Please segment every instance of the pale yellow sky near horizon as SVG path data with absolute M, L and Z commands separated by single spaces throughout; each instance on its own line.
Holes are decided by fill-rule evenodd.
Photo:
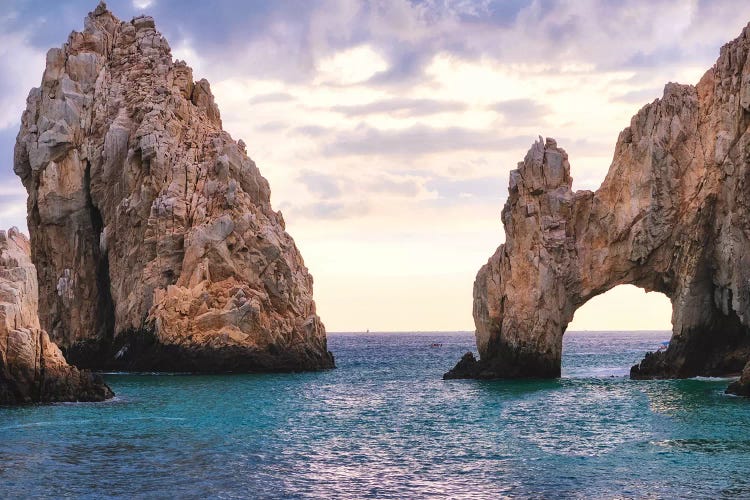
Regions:
M 371 9 L 366 1 L 326 0 L 295 10 L 282 2 L 231 14 L 268 17 L 246 29 L 220 9 L 210 10 L 202 20 L 161 0 L 111 0 L 110 8 L 123 18 L 146 9 L 171 44 L 174 56 L 193 66 L 195 79 L 209 79 L 227 131 L 246 142 L 249 154 L 271 185 L 273 207 L 281 211 L 313 277 L 318 312 L 329 331 L 473 331 L 472 291 L 475 274 L 504 239 L 500 215 L 507 191 L 508 175 L 538 136 L 554 137 L 569 154 L 574 189 L 596 189 L 606 174 L 618 134 L 641 106 L 659 97 L 666 82 L 696 83 L 717 57 L 721 45 L 737 36 L 750 18 L 750 2 L 719 0 L 708 5 L 696 0 L 632 1 L 613 4 L 594 0 L 546 3 L 530 0 L 514 5 L 492 2 L 417 2 L 384 0 Z M 46 14 L 43 8 L 37 20 L 0 32 L 0 73 L 15 75 L 0 91 L 0 151 L 15 133 L 28 89 L 40 83 L 46 49 L 33 39 Z M 622 285 L 590 301 L 575 314 L 570 330 L 671 330 L 671 308 L 667 297 Z M 8 173 L 0 189 L 0 224 L 25 227 L 25 192 L 17 179 Z M 84 11 L 75 17 L 54 19 L 67 30 L 81 29 Z M 17 14 L 11 9 L 0 25 Z M 2 150 L 6 163 L 13 154 Z
M 499 216 L 505 197 L 500 188 L 495 199 L 472 200 L 469 195 L 456 206 L 440 207 L 440 195 L 423 188 L 411 200 L 380 193 L 380 200 L 366 193 L 349 197 L 354 210 L 358 204 L 374 205 L 383 200 L 383 205 L 357 215 L 353 220 L 312 221 L 303 214 L 287 213 L 284 205 L 291 193 L 277 194 L 292 163 L 305 170 L 305 146 L 280 149 L 270 136 L 266 145 L 251 153 L 274 190 L 274 203 L 284 211 L 290 233 L 294 237 L 315 279 L 315 295 L 319 313 L 329 331 L 396 331 L 473 330 L 472 291 L 475 274 L 504 238 Z M 521 159 L 539 131 L 554 137 L 570 153 L 574 188 L 596 188 L 605 175 L 617 135 L 640 105 L 610 101 L 611 94 L 631 92 L 634 73 L 587 74 L 584 68 L 574 68 L 554 79 L 545 79 L 543 67 L 514 68 L 527 72 L 527 77 L 486 61 L 471 64 L 438 57 L 430 69 L 430 88 L 412 89 L 414 99 L 428 92 L 433 98 L 464 102 L 469 109 L 459 113 L 441 113 L 431 117 L 431 125 L 442 127 L 452 124 L 476 129 L 478 135 L 497 129 L 517 129 L 518 135 L 528 134 L 528 145 L 495 151 L 481 151 L 483 176 L 489 171 L 502 178 L 503 187 L 507 186 L 507 173 Z M 575 314 L 570 330 L 671 330 L 671 307 L 667 297 L 624 285 L 590 301 Z M 329 108 L 347 101 L 353 105 L 385 97 L 369 90 L 337 91 L 292 88 L 305 104 L 305 121 L 330 127 L 341 127 L 341 117 L 330 117 Z M 499 93 L 517 100 L 534 98 L 549 110 L 541 125 L 524 124 L 517 127 L 499 122 L 486 111 Z M 213 87 L 222 109 L 238 109 L 246 95 L 290 91 L 289 87 L 257 89 L 232 82 L 221 82 Z M 415 163 L 447 172 L 453 167 L 461 170 L 473 152 L 465 151 L 421 155 Z M 339 54 L 339 64 L 366 80 L 370 53 Z M 412 119 L 381 115 L 370 118 L 379 129 L 402 130 L 420 122 Z M 327 170 L 334 177 L 359 168 L 362 159 L 343 157 Z M 240 117 L 224 119 L 227 128 L 241 138 L 257 134 Z M 697 81 L 705 68 L 680 68 L 680 81 Z M 476 176 L 471 166 L 466 166 L 467 178 Z M 395 160 L 385 155 L 378 159 L 386 164 Z M 588 143 L 578 144 L 575 138 L 587 138 Z

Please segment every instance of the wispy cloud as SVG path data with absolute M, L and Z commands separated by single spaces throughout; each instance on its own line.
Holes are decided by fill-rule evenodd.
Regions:
M 324 198 L 338 198 L 341 194 L 341 188 L 339 184 L 339 180 L 336 177 L 307 170 L 304 170 L 299 177 L 300 182 L 304 184 L 311 193 Z
M 532 99 L 523 98 L 521 99 L 514 99 L 498 102 L 491 108 L 502 115 L 506 123 L 521 125 L 525 125 L 530 124 L 538 126 L 542 126 L 547 116 L 550 115 L 550 107 Z
M 612 96 L 611 100 L 615 102 L 619 101 L 621 102 L 644 105 L 661 96 L 662 92 L 661 87 L 657 88 L 648 88 L 630 91 L 622 94 Z
M 262 94 L 254 96 L 249 99 L 249 104 L 261 104 L 274 103 L 294 101 L 294 97 L 290 94 L 285 92 L 274 92 L 272 93 Z
M 336 132 L 332 141 L 322 147 L 325 155 L 395 156 L 409 156 L 461 151 L 495 151 L 526 146 L 529 141 L 529 136 L 515 136 L 507 137 L 492 131 L 453 127 L 438 128 L 425 125 L 416 125 L 405 129 L 391 130 L 378 129 L 367 126 L 361 126 L 353 130 Z
M 329 110 L 352 117 L 356 117 L 375 114 L 388 114 L 408 117 L 423 116 L 445 112 L 460 112 L 467 109 L 467 104 L 457 101 L 444 101 L 432 99 L 400 98 L 392 98 L 371 102 L 366 104 L 333 106 Z
M 0 129 L 11 127 L 20 123 L 20 115 L 25 106 L 25 99 L 31 87 L 38 85 L 41 80 L 41 72 L 44 67 L 44 52 L 34 48 L 29 45 L 26 33 L 21 32 L 9 33 L 0 31 Z M 27 68 L 35 68 L 37 72 L 29 72 Z
M 286 204 L 281 208 L 284 212 L 304 221 L 312 220 L 325 221 L 339 221 L 347 219 L 355 219 L 371 213 L 372 208 L 367 202 L 363 201 L 348 202 L 336 201 L 317 201 L 312 203 L 300 204 Z
M 133 7 L 137 9 L 142 9 L 140 10 L 146 9 L 150 7 L 154 4 L 154 0 L 133 0 L 132 3 Z

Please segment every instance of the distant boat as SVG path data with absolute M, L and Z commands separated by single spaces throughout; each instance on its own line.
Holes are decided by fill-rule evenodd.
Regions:
M 669 341 L 666 341 L 662 342 L 657 350 L 657 352 L 666 350 L 668 347 L 670 342 Z
M 433 343 L 429 346 L 434 348 L 437 347 L 441 347 L 444 345 L 441 343 Z

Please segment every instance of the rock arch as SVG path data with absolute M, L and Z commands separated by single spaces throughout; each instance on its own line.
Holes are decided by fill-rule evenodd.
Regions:
M 568 156 L 553 139 L 538 140 L 510 175 L 509 196 L 502 213 L 507 240 L 479 271 L 474 286 L 474 315 L 480 362 L 467 354 L 445 378 L 557 377 L 560 373 L 562 336 L 576 309 L 593 297 L 623 283 L 666 294 L 672 302 L 673 337 L 667 351 L 650 355 L 630 370 L 633 378 L 665 378 L 738 373 L 750 358 L 750 78 L 750 26 L 737 39 L 723 47 L 719 59 L 696 86 L 667 83 L 663 97 L 643 107 L 620 134 L 608 174 L 598 191 L 572 191 Z

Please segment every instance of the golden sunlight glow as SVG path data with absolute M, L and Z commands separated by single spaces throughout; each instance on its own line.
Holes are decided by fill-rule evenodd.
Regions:
M 366 45 L 362 45 L 335 54 L 320 61 L 318 65 L 318 75 L 316 79 L 318 83 L 339 84 L 344 85 L 362 82 L 379 72 L 384 71 L 388 68 L 387 61 L 376 52 L 373 48 Z

